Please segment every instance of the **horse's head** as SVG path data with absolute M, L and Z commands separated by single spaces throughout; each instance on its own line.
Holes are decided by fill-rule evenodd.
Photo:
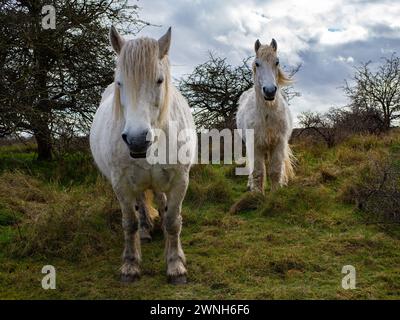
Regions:
M 258 94 L 267 101 L 274 101 L 279 86 L 284 84 L 289 81 L 280 68 L 279 63 L 279 59 L 277 56 L 277 43 L 274 38 L 269 45 L 262 45 L 258 39 L 255 43 L 255 47 L 256 57 L 253 64 L 253 71 L 255 88 Z
M 169 64 L 167 55 L 169 50 L 171 37 L 171 28 L 158 41 L 150 38 L 142 38 L 126 41 L 120 36 L 114 27 L 111 27 L 110 34 L 111 43 L 113 48 L 118 55 L 118 62 L 115 74 L 115 106 L 117 114 L 124 117 L 124 125 L 121 134 L 121 138 L 129 148 L 130 154 L 133 158 L 142 158 L 146 156 L 146 151 L 150 147 L 152 139 L 152 129 L 162 127 L 164 118 L 167 112 L 169 96 L 170 76 Z

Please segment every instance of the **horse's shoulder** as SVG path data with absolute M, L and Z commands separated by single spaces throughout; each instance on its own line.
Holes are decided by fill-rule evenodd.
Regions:
M 250 88 L 242 93 L 239 99 L 239 105 L 245 104 L 249 102 L 253 97 L 255 94 L 254 88 Z
M 240 98 L 239 101 L 239 111 L 243 114 L 242 116 L 246 118 L 252 118 L 257 111 L 256 104 L 256 99 L 254 87 L 242 93 Z

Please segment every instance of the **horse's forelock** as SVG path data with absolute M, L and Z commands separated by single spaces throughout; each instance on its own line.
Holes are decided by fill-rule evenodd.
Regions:
M 119 88 L 115 83 L 114 100 L 114 110 L 115 118 L 118 119 L 120 118 L 121 114 L 121 109 L 120 92 Z
M 124 46 L 118 61 L 118 67 L 120 72 L 124 74 L 125 78 L 133 82 L 133 85 L 138 85 L 144 81 L 152 81 L 157 77 L 158 55 L 158 44 L 156 40 L 148 38 L 141 38 L 128 41 Z
M 275 57 L 277 56 L 276 52 L 271 46 L 267 45 L 261 45 L 257 52 L 257 57 L 263 60 L 267 60 L 271 58 L 271 57 Z

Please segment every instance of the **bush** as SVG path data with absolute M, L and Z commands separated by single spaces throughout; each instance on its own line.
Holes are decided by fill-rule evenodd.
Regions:
M 347 185 L 342 194 L 342 199 L 348 202 L 355 203 L 358 209 L 370 214 L 375 219 L 388 220 L 399 223 L 400 221 L 400 164 L 389 157 L 384 159 L 374 159 L 361 171 L 359 179 L 355 182 Z

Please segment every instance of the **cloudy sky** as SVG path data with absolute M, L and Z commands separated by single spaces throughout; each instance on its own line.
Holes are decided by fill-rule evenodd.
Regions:
M 147 27 L 140 34 L 157 38 L 163 34 L 168 26 L 173 26 L 173 35 L 170 56 L 173 76 L 178 77 L 191 72 L 196 65 L 205 61 L 210 50 L 228 58 L 229 63 L 239 64 L 242 59 L 252 55 L 255 40 L 259 38 L 262 43 L 269 43 L 272 37 L 277 40 L 280 59 L 282 64 L 289 66 L 301 63 L 302 67 L 296 78 L 295 88 L 303 95 L 293 100 L 291 108 L 296 117 L 303 110 L 326 110 L 330 107 L 343 105 L 347 102 L 340 88 L 344 80 L 352 75 L 354 66 L 370 60 L 379 62 L 381 57 L 389 56 L 394 52 L 400 53 L 400 0 L 369 1 L 361 0 L 300 1 L 296 0 L 150 0 L 130 0 L 142 8 L 140 14 L 141 18 L 161 27 Z

